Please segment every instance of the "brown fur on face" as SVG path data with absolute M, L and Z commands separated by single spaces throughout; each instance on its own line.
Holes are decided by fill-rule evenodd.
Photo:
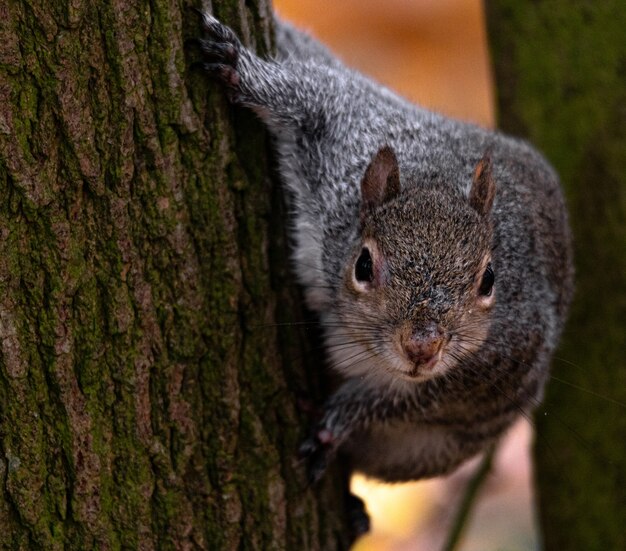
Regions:
M 457 364 L 457 358 L 477 349 L 486 336 L 489 328 L 489 309 L 478 301 L 477 286 L 490 258 L 492 233 L 491 225 L 484 213 L 479 213 L 461 193 L 437 186 L 425 188 L 412 187 L 407 191 L 383 203 L 363 220 L 362 239 L 346 269 L 341 299 L 351 319 L 361 321 L 348 330 L 355 339 L 360 339 L 378 360 L 370 362 L 372 368 L 420 381 L 440 375 Z M 445 336 L 439 362 L 433 369 L 420 370 L 408 359 L 403 351 L 407 331 L 418 331 L 431 322 L 440 326 Z M 372 256 L 375 276 L 373 283 L 365 288 L 354 278 L 354 265 L 364 246 Z M 378 342 L 374 344 L 371 334 L 376 334 Z M 351 327 L 350 320 L 346 319 L 346 327 Z

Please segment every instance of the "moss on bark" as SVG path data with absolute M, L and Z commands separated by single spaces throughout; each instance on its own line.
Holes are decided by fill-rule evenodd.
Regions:
M 293 455 L 308 423 L 295 409 L 296 392 L 316 392 L 319 377 L 299 358 L 308 341 L 292 329 L 278 334 L 275 322 L 299 319 L 297 295 L 288 276 L 281 199 L 270 170 L 267 137 L 250 114 L 231 109 L 218 88 L 189 69 L 190 55 L 183 48 L 183 39 L 198 34 L 197 21 L 186 7 L 172 1 L 55 2 L 9 0 L 0 6 L 0 518 L 0 545 L 12 549 L 332 549 L 346 546 L 338 472 L 316 491 L 307 487 L 303 470 Z M 262 52 L 272 50 L 270 6 L 262 0 L 246 4 L 230 1 L 214 3 L 217 14 L 240 30 L 246 41 Z
M 527 137 L 544 151 L 560 172 L 569 202 L 576 251 L 577 291 L 569 324 L 553 366 L 555 378 L 548 388 L 546 401 L 537 418 L 538 435 L 536 449 L 539 508 L 546 551 L 626 549 L 626 496 L 624 478 L 626 462 L 626 418 L 624 411 L 626 397 L 626 361 L 624 356 L 626 327 L 626 101 L 626 50 L 623 45 L 626 14 L 622 1 L 592 2 L 490 0 L 487 4 L 489 31 L 494 59 L 501 127 L 506 131 Z

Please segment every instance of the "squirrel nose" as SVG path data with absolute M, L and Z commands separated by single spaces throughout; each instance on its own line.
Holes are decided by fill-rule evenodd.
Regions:
M 413 332 L 403 343 L 403 347 L 406 354 L 410 361 L 417 365 L 421 365 L 426 364 L 433 359 L 440 350 L 444 341 L 444 332 L 436 324 L 432 323 L 425 328 Z

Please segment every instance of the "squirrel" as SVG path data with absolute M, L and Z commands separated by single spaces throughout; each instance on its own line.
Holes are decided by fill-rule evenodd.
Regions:
M 222 83 L 232 103 L 253 109 L 266 124 L 273 138 L 293 217 L 294 265 L 308 305 L 319 316 L 331 365 L 345 380 L 325 405 L 319 423 L 299 451 L 308 458 L 310 479 L 316 482 L 339 450 L 352 469 L 391 483 L 447 474 L 464 461 L 493 445 L 520 415 L 527 416 L 542 398 L 551 356 L 559 340 L 573 292 L 573 264 L 567 215 L 558 177 L 546 160 L 526 142 L 440 115 L 414 105 L 345 66 L 314 39 L 276 20 L 278 55 L 264 60 L 243 45 L 234 32 L 210 14 L 200 12 L 203 35 L 195 41 L 202 55 L 201 67 Z

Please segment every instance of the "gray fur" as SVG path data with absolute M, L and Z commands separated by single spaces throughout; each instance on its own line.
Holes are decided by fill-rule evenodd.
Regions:
M 331 365 L 347 380 L 328 402 L 315 436 L 302 449 L 314 458 L 313 477 L 318 477 L 339 446 L 357 470 L 392 482 L 446 473 L 496 440 L 519 415 L 531 411 L 541 398 L 551 356 L 557 343 L 572 294 L 572 262 L 567 217 L 556 174 L 539 153 L 522 141 L 441 116 L 413 105 L 341 64 L 321 45 L 287 25 L 277 22 L 278 58 L 264 61 L 242 46 L 232 32 L 208 15 L 202 22 L 212 41 L 200 41 L 207 57 L 206 68 L 223 80 L 233 101 L 256 110 L 275 137 L 280 169 L 293 209 L 294 265 L 308 302 L 324 324 Z M 401 327 L 419 327 L 434 320 L 450 338 L 435 376 L 412 378 L 406 374 L 407 362 L 394 346 Z M 364 220 L 360 220 L 360 185 L 368 165 L 383 146 L 391 147 L 399 162 L 401 193 L 378 207 Z M 358 294 L 350 284 L 356 256 L 370 242 L 385 265 L 385 282 L 375 294 Z M 468 200 L 476 166 L 488 149 L 496 191 L 493 208 L 473 209 Z M 488 257 L 496 274 L 494 306 L 477 308 L 476 277 Z M 228 43 L 238 52 L 235 63 L 216 56 L 213 41 Z

